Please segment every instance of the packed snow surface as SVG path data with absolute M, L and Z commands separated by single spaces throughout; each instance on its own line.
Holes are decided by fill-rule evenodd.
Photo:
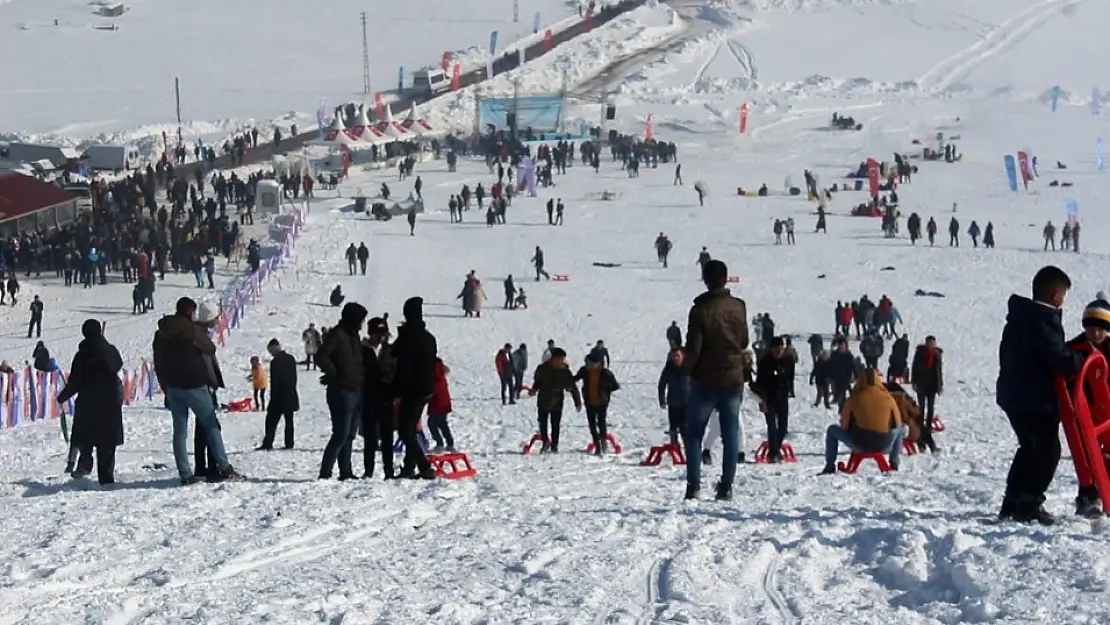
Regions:
M 391 174 L 358 172 L 334 197 L 315 201 L 295 255 L 220 354 L 231 400 L 248 395 L 247 361 L 275 337 L 299 356 L 299 335 L 309 322 L 332 326 L 338 313 L 322 304 L 335 283 L 371 310 L 399 320 L 402 301 L 419 294 L 451 376 L 454 433 L 480 472 L 475 479 L 429 483 L 315 481 L 330 422 L 316 374 L 301 374 L 297 450 L 256 453 L 263 416 L 252 413 L 221 416 L 232 461 L 251 481 L 179 488 L 172 467 L 169 414 L 146 404 L 128 409 L 114 492 L 58 476 L 66 454 L 55 421 L 0 431 L 0 521 L 7 530 L 0 552 L 0 624 L 13 625 L 72 623 L 607 623 L 1109 623 L 1106 526 L 1068 518 L 1076 484 L 1068 457 L 1063 460 L 1047 506 L 1064 518 L 1053 528 L 984 524 L 999 504 L 1014 439 L 994 402 L 998 339 L 1010 293 L 1026 294 L 1034 271 L 1051 262 L 1067 270 L 1076 284 L 1064 312 L 1068 333 L 1079 333 L 1079 311 L 1108 284 L 1110 227 L 1099 216 L 1110 186 L 1095 166 L 1095 144 L 1105 127 L 1085 97 L 1102 77 L 1079 42 L 1098 40 L 1100 3 L 986 0 L 961 11 L 984 24 L 966 38 L 905 25 L 931 9 L 951 13 L 956 3 L 831 7 L 819 14 L 767 14 L 692 37 L 613 88 L 620 131 L 640 133 L 650 113 L 657 138 L 676 142 L 686 185 L 672 185 L 672 167 L 644 168 L 634 180 L 604 157 L 598 174 L 577 164 L 538 198 L 516 198 L 505 225 L 488 229 L 474 210 L 453 226 L 442 207 L 462 186 L 495 181 L 481 162 L 464 161 L 453 174 L 439 161 L 417 166 L 429 207 L 411 238 L 401 219 L 381 224 L 344 210 L 355 192 L 387 182 L 400 194 L 410 189 Z M 790 428 L 797 464 L 741 466 L 732 503 L 683 503 L 683 469 L 638 467 L 647 447 L 664 441 L 665 413 L 658 408 L 655 385 L 667 349 L 663 332 L 701 290 L 694 260 L 702 246 L 728 264 L 751 314 L 770 312 L 780 333 L 829 335 L 837 300 L 891 296 L 914 343 L 934 333 L 945 350 L 946 387 L 937 409 L 949 428 L 937 438 L 942 454 L 906 457 L 898 474 L 880 475 L 868 464 L 856 475 L 820 476 L 823 432 L 836 416 L 812 405 L 808 356 L 802 354 Z M 492 357 L 501 344 L 527 342 L 534 362 L 548 337 L 565 347 L 576 365 L 596 339 L 606 340 L 621 388 L 609 416 L 625 454 L 599 459 L 580 453 L 588 437 L 583 417 L 567 411 L 559 456 L 520 455 L 520 448 L 536 428 L 532 403 L 501 407 Z M 832 185 L 865 159 L 918 149 L 939 131 L 957 136 L 963 163 L 925 163 L 900 193 L 903 213 L 935 218 L 943 234 L 949 218 L 994 225 L 998 248 L 930 246 L 882 238 L 878 220 L 847 216 L 863 192 L 839 193 L 830 205 L 829 234 L 813 234 L 814 205 L 777 194 L 787 176 L 799 184 L 806 167 Z M 155 316 L 131 317 L 124 284 L 68 294 L 54 278 L 24 282 L 24 297 L 42 293 L 47 305 L 44 339 L 62 363 L 69 362 L 83 318 L 103 318 L 129 364 L 148 354 Z M 1062 225 L 1069 198 L 1079 203 L 1083 253 L 1041 251 L 1044 223 Z M 1025 146 L 1039 157 L 1041 175 L 1025 194 L 1008 191 L 1000 157 Z M 3 357 L 17 362 L 29 353 L 23 305 L 1 310 Z M 483 281 L 490 299 L 480 320 L 463 319 L 456 296 L 471 268 Z M 530 295 L 528 311 L 500 310 L 500 282 L 510 272 Z M 348 278 L 342 250 L 364 240 L 372 249 L 370 275 Z M 569 281 L 532 283 L 528 260 L 536 244 L 545 248 L 548 271 Z M 161 313 L 181 294 L 204 295 L 171 275 L 155 295 Z M 750 397 L 743 408 L 749 454 L 764 437 L 764 425 Z M 797 246 L 774 246 L 771 223 L 790 216 L 798 223 Z M 662 230 L 676 243 L 669 270 L 657 266 L 651 242 Z M 721 37 L 748 48 L 731 75 L 718 58 Z M 542 204 L 552 196 L 567 203 L 566 226 L 547 226 Z M 862 132 L 828 132 L 832 111 L 856 116 Z M 838 29 L 857 16 L 876 26 L 838 44 Z M 749 136 L 736 135 L 737 108 L 752 102 Z M 1054 114 L 1040 96 L 1057 83 L 1067 94 Z M 763 183 L 773 191 L 767 199 L 735 195 Z M 700 179 L 711 194 L 699 208 L 691 185 Z M 854 77 L 905 87 L 855 88 Z M 704 13 L 714 20 L 741 10 L 739 5 Z M 718 464 L 703 470 L 707 491 L 719 473 Z M 597 108 L 585 104 L 574 115 L 593 120 Z M 256 110 L 230 93 L 227 106 Z M 944 293 L 944 298 L 914 297 L 917 289 Z M 768 33 L 748 46 L 746 37 L 759 27 Z M 799 54 L 800 41 L 826 46 Z M 903 73 L 888 56 L 906 57 Z M 754 85 L 745 63 L 761 70 Z

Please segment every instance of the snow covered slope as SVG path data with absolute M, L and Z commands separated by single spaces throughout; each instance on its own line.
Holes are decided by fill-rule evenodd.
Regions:
M 933 10 L 938 24 L 956 3 L 924 2 L 902 8 L 856 6 L 816 14 L 761 14 L 752 26 L 783 34 L 749 45 L 744 21 L 714 33 L 745 47 L 760 78 L 752 83 L 741 62 L 729 73 L 720 40 L 694 41 L 620 85 L 617 128 L 640 133 L 648 113 L 658 137 L 677 142 L 686 186 L 673 186 L 671 168 L 643 169 L 637 180 L 604 158 L 599 174 L 578 165 L 537 199 L 519 198 L 508 211 L 508 225 L 488 229 L 472 211 L 464 225 L 434 211 L 418 220 L 416 237 L 397 220 L 383 225 L 341 211 L 348 199 L 316 202 L 293 263 L 220 356 L 233 399 L 247 395 L 246 364 L 274 336 L 295 350 L 301 330 L 311 321 L 331 325 L 337 312 L 320 305 L 335 282 L 373 312 L 399 312 L 409 295 L 424 296 L 429 325 L 452 372 L 453 430 L 481 473 L 473 480 L 434 483 L 316 482 L 320 453 L 330 429 L 321 388 L 315 374 L 301 375 L 297 449 L 291 452 L 253 452 L 262 433 L 262 415 L 223 417 L 223 431 L 246 483 L 177 488 L 169 446 L 168 415 L 148 407 L 129 410 L 114 493 L 55 477 L 64 462 L 64 449 L 53 422 L 0 432 L 0 623 L 1104 623 L 1109 621 L 1106 525 L 1070 520 L 1075 481 L 1066 456 L 1050 494 L 1049 508 L 1065 517 L 1055 528 L 981 524 L 996 511 L 1015 440 L 994 403 L 998 339 L 1009 293 L 1026 293 L 1033 272 L 1053 262 L 1068 271 L 1076 284 L 1065 311 L 1068 332 L 1079 332 L 1079 311 L 1108 284 L 1110 229 L 1098 210 L 1110 194 L 1110 182 L 1095 167 L 1095 139 L 1106 134 L 1080 94 L 1053 112 L 1034 96 L 1059 83 L 1068 93 L 1084 94 L 1100 82 L 1097 66 L 1079 51 L 1039 55 L 1036 38 L 1059 28 L 1058 50 L 1092 38 L 1099 27 L 1098 3 L 1041 2 L 1057 10 L 1019 28 L 1034 3 L 982 2 L 961 12 L 989 24 L 963 41 L 911 26 Z M 946 390 L 937 409 L 949 427 L 938 439 L 943 453 L 905 458 L 902 472 L 881 476 L 866 464 L 859 474 L 819 477 L 824 431 L 834 414 L 811 407 L 804 354 L 790 424 L 799 463 L 742 466 L 733 503 L 682 503 L 682 469 L 637 466 L 647 446 L 663 441 L 665 414 L 656 407 L 657 378 L 666 349 L 663 329 L 680 321 L 699 290 L 696 253 L 704 246 L 739 277 L 737 291 L 753 313 L 770 312 L 780 332 L 804 336 L 832 332 L 832 308 L 838 300 L 889 295 L 898 307 L 914 342 L 934 333 L 946 350 Z M 560 456 L 520 456 L 519 449 L 536 428 L 530 401 L 503 409 L 498 401 L 492 355 L 505 342 L 528 342 L 535 356 L 550 337 L 566 348 L 577 365 L 590 344 L 603 338 L 622 386 L 610 408 L 613 430 L 625 446 L 625 454 L 601 460 L 577 452 L 588 441 L 583 417 L 567 412 Z M 837 196 L 827 235 L 812 233 L 813 205 L 793 197 L 742 198 L 734 194 L 765 182 L 774 191 L 808 167 L 830 185 L 867 158 L 909 150 L 938 131 L 960 135 L 961 164 L 923 163 L 914 180 L 900 190 L 904 213 L 994 224 L 998 249 L 910 246 L 908 239 L 882 239 L 877 219 L 846 217 L 859 191 Z M 464 184 L 493 182 L 482 163 L 464 162 L 457 173 L 437 163 L 420 166 L 428 206 L 441 207 Z M 1060 225 L 1073 198 L 1083 223 L 1083 254 L 1042 252 L 1040 230 L 1048 220 Z M 1026 145 L 1040 156 L 1041 174 L 1029 193 L 1013 194 L 1006 187 L 1000 156 Z M 455 296 L 472 268 L 491 297 L 481 320 L 463 319 Z M 510 272 L 529 293 L 529 311 L 500 311 L 499 281 Z M 353 240 L 373 249 L 370 276 L 347 278 L 342 251 Z M 906 55 L 906 69 L 862 50 L 859 31 L 841 40 L 835 24 L 874 23 L 866 49 Z M 528 258 L 537 244 L 547 251 L 548 271 L 569 276 L 568 282 L 529 282 Z M 397 193 L 408 192 L 392 175 L 359 174 L 341 189 L 345 197 L 388 181 Z M 132 357 L 142 354 L 149 326 L 108 334 Z M 798 224 L 798 246 L 773 246 L 773 219 L 793 217 Z M 751 399 L 745 402 L 746 450 L 764 439 L 764 426 Z M 661 230 L 676 243 L 669 270 L 654 263 L 653 240 Z M 827 132 L 833 111 L 854 115 L 865 129 L 857 134 Z M 567 203 L 566 226 L 549 227 L 542 212 L 547 197 Z M 96 290 L 71 309 L 76 321 L 86 307 L 113 306 L 106 291 Z M 736 108 L 752 101 L 752 135 L 736 137 Z M 797 40 L 828 42 L 828 47 L 806 53 L 815 69 L 807 74 Z M 699 209 L 691 185 L 704 180 L 711 196 Z M 987 63 L 1013 71 L 1015 89 L 998 92 L 1004 74 Z M 188 289 L 160 289 L 161 307 Z M 54 350 L 64 362 L 72 343 Z M 914 297 L 918 288 L 945 298 Z

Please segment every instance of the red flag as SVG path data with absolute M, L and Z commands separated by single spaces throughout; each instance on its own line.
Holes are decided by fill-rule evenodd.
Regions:
M 867 163 L 867 170 L 870 194 L 872 198 L 877 198 L 879 195 L 880 177 L 880 169 L 879 164 L 874 158 L 868 158 Z
M 385 108 L 383 98 L 381 92 L 377 92 L 375 95 L 375 102 L 377 117 L 377 121 L 383 121 L 385 118 Z
M 654 135 L 653 130 L 653 115 L 649 114 L 646 120 L 645 125 L 645 140 L 652 140 Z
M 592 29 L 592 12 L 588 12 L 585 16 L 585 28 L 586 32 L 590 32 Z
M 739 130 L 740 134 L 746 133 L 750 106 L 746 101 L 745 103 L 741 105 L 739 115 Z
M 455 63 L 453 69 L 451 85 L 452 91 L 459 91 L 461 84 L 461 67 L 459 63 Z
M 546 29 L 544 36 L 544 40 L 545 52 L 549 52 L 551 50 L 553 42 L 553 37 L 551 29 Z
M 1030 163 L 1028 155 L 1025 151 L 1019 151 L 1018 154 L 1019 169 L 1023 184 L 1026 190 L 1028 189 L 1028 183 L 1032 178 L 1032 173 L 1030 167 Z
M 441 63 L 442 70 L 447 73 L 452 57 L 452 53 L 448 51 L 445 51 L 442 56 Z

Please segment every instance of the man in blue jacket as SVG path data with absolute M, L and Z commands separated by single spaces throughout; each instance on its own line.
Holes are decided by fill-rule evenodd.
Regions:
M 1000 519 L 1051 525 L 1056 520 L 1044 508 L 1045 494 L 1053 479 L 1061 454 L 1059 438 L 1060 412 L 1054 381 L 1056 375 L 1076 375 L 1083 361 L 1083 356 L 1068 349 L 1064 337 L 1061 308 L 1072 283 L 1065 272 L 1053 265 L 1040 269 L 1032 281 L 1032 299 L 1013 294 L 1009 299 L 1007 317 L 999 348 L 1000 365 L 996 391 L 996 402 L 1006 414 L 1019 443 L 1008 474 L 1006 491 L 999 515 Z

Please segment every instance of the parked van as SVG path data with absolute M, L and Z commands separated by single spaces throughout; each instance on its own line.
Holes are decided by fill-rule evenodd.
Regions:
M 451 86 L 451 81 L 447 74 L 440 69 L 432 68 L 415 71 L 413 75 L 413 88 L 428 97 L 432 97 L 447 92 Z
M 110 170 L 115 171 L 138 168 L 140 157 L 137 148 L 115 145 L 91 145 L 86 150 L 81 158 L 90 170 Z

